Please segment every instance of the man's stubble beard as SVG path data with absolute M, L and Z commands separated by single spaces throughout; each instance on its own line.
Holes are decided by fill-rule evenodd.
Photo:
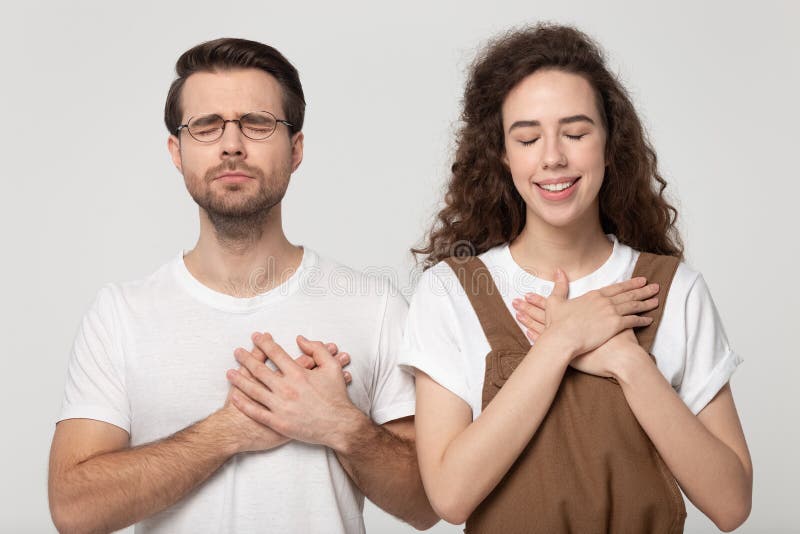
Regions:
M 289 165 L 268 179 L 262 170 L 234 160 L 223 163 L 208 170 L 202 180 L 195 175 L 187 178 L 186 182 L 188 191 L 197 204 L 206 212 L 220 242 L 232 245 L 241 245 L 258 241 L 262 236 L 264 224 L 273 207 L 280 203 L 287 190 L 291 172 Z M 212 184 L 215 177 L 225 171 L 243 171 L 257 181 L 257 190 L 245 197 L 241 190 L 253 187 L 251 183 L 225 185 L 221 188 Z

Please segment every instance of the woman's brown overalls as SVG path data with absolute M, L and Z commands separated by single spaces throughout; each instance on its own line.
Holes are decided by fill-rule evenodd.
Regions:
M 556 534 L 673 534 L 682 532 L 686 511 L 676 481 L 632 413 L 616 381 L 579 372 L 570 367 L 566 372 L 549 411 L 531 440 L 505 476 L 467 520 L 465 532 L 498 534 L 527 533 Z M 530 344 L 507 308 L 487 269 L 479 258 L 446 259 L 457 275 L 479 319 L 491 349 L 487 357 L 481 406 L 486 407 L 530 349 Z M 678 260 L 672 257 L 641 253 L 633 274 L 660 284 L 659 299 L 662 306 L 647 314 L 655 319 L 652 324 L 635 332 L 640 345 L 650 352 Z

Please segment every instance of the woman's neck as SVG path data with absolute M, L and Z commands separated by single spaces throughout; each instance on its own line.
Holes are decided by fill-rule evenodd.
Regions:
M 535 276 L 545 280 L 553 280 L 557 267 L 566 273 L 568 280 L 575 280 L 594 272 L 607 261 L 614 247 L 604 233 L 598 217 L 590 223 L 577 223 L 563 227 L 558 227 L 547 224 L 529 213 L 523 231 L 510 245 L 511 254 L 516 263 Z

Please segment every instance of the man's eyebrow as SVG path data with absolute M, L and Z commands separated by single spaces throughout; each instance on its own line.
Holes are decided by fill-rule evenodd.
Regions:
M 577 122 L 587 122 L 593 125 L 596 123 L 589 117 L 581 114 L 570 116 L 559 119 L 559 124 L 569 124 Z M 539 120 L 523 120 L 514 122 L 509 128 L 509 132 L 516 128 L 523 127 L 531 127 L 542 126 Z

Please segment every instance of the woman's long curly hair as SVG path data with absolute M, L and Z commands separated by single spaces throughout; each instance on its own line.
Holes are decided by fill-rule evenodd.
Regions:
M 526 205 L 515 187 L 509 170 L 503 160 L 505 150 L 501 107 L 508 93 L 525 78 L 541 68 L 556 69 L 582 76 L 589 81 L 597 94 L 599 111 L 607 131 L 605 177 L 599 193 L 599 210 L 603 232 L 615 234 L 619 241 L 637 250 L 682 257 L 683 244 L 676 227 L 677 211 L 663 196 L 667 183 L 658 172 L 656 154 L 648 139 L 629 96 L 619 81 L 606 67 L 603 53 L 590 37 L 573 27 L 549 24 L 540 24 L 503 35 L 489 44 L 473 63 L 465 89 L 461 119 L 462 125 L 456 139 L 457 147 L 445 198 L 445 207 L 440 211 L 423 247 L 410 249 L 413 255 L 424 255 L 423 266 L 428 268 L 447 257 L 477 255 L 495 246 L 513 241 L 523 230 L 526 219 Z

